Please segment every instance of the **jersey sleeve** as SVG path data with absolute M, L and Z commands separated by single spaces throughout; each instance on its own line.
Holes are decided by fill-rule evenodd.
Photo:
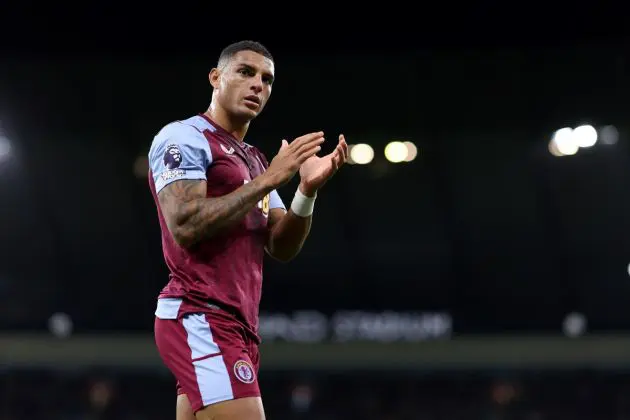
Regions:
M 286 210 L 286 208 L 281 198 L 276 190 L 272 190 L 270 194 L 269 201 L 269 207 L 270 209 L 279 208 Z
M 194 127 L 179 123 L 172 123 L 164 128 L 155 137 L 149 151 L 149 164 L 155 186 L 156 193 L 172 182 L 179 180 L 206 180 L 206 170 L 212 162 L 211 150 L 207 139 Z

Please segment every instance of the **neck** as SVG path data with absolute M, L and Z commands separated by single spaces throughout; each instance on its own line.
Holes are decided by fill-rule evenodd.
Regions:
M 238 121 L 233 117 L 232 117 L 222 108 L 213 103 L 212 102 L 205 114 L 222 128 L 233 136 L 238 140 L 243 142 L 249 126 L 249 121 Z

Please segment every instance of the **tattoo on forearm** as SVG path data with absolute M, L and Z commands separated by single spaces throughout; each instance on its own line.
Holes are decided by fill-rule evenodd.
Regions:
M 248 212 L 269 192 L 256 182 L 249 182 L 231 193 L 221 197 L 211 198 L 206 198 L 206 181 L 190 180 L 182 180 L 171 183 L 160 191 L 159 200 L 162 211 L 169 228 L 178 243 L 184 246 L 192 246 L 201 240 L 212 236 L 222 229 L 243 219 Z

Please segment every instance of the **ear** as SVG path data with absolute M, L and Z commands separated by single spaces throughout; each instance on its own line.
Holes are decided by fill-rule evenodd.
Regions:
M 209 76 L 209 81 L 213 89 L 218 89 L 219 85 L 220 71 L 216 68 L 214 68 L 210 71 Z

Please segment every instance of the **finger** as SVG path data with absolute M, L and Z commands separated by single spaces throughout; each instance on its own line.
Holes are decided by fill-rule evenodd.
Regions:
M 333 170 L 333 172 L 337 170 L 339 167 L 340 161 L 340 157 L 337 153 L 337 155 L 333 156 L 332 161 L 331 159 Z
M 343 153 L 344 161 L 347 161 L 349 153 L 349 148 L 346 140 L 343 134 L 342 133 L 339 137 L 339 141 L 342 148 Z
M 339 149 L 338 146 L 335 150 L 326 156 L 326 159 L 329 159 L 333 168 L 333 171 L 337 169 L 339 165 L 340 159 Z
M 293 146 L 293 151 L 299 154 L 304 150 L 313 146 L 321 144 L 326 140 L 323 136 L 315 135 L 307 135 L 299 138 L 293 143 L 294 147 Z
M 307 160 L 309 158 L 313 156 L 321 150 L 321 146 L 317 145 L 310 148 L 303 150 L 298 156 L 298 160 L 300 164 Z
M 288 143 L 286 139 L 283 139 L 281 143 L 280 151 L 281 151 L 285 150 L 288 146 Z
M 301 145 L 296 151 L 297 154 L 300 155 L 305 151 L 318 146 L 322 144 L 325 140 L 325 138 L 323 137 L 316 137 L 311 139 L 307 142 Z
M 343 165 L 346 161 L 346 157 L 344 156 L 343 149 L 338 153 L 337 157 L 336 162 L 337 169 L 338 168 Z
M 343 151 L 341 147 L 341 145 L 337 145 L 337 146 L 334 151 L 330 154 L 331 159 L 335 161 L 338 165 L 343 158 Z
M 318 132 L 311 133 L 298 137 L 290 144 L 296 148 L 298 148 L 305 144 L 315 140 L 319 138 L 323 138 L 324 134 L 323 130 Z
M 345 163 L 347 161 L 348 157 L 347 148 L 344 148 L 343 145 L 340 145 L 339 148 L 339 160 L 340 160 L 339 164 L 341 165 Z

